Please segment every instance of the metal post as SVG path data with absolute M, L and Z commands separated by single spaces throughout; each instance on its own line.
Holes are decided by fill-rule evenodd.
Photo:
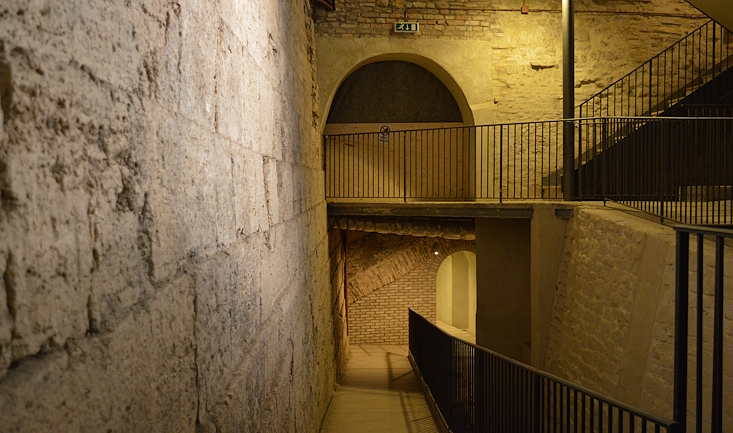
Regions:
M 563 0 L 562 4 L 563 26 L 563 119 L 574 119 L 574 0 Z M 563 193 L 564 200 L 575 200 L 577 196 L 577 186 L 575 168 L 574 141 L 574 125 L 572 120 L 566 120 L 564 124 L 563 141 Z
M 676 288 L 675 311 L 675 337 L 674 370 L 673 420 L 681 425 L 684 430 L 686 426 L 687 394 L 687 366 L 688 330 L 689 248 L 689 233 L 677 231 L 676 258 Z
M 712 380 L 712 405 L 711 428 L 711 433 L 721 433 L 723 429 L 723 348 L 724 304 L 723 288 L 724 284 L 724 236 L 716 236 L 716 245 L 715 280 L 714 315 L 713 367 Z M 698 417 L 703 416 L 699 412 Z

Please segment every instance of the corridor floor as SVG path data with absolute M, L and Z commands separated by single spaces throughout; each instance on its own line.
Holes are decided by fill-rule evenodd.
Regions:
M 350 345 L 350 354 L 345 373 L 337 386 L 321 429 L 321 433 L 339 433 L 343 432 L 356 433 L 369 432 L 404 433 L 434 433 L 438 432 L 415 375 L 407 358 L 408 346 Z

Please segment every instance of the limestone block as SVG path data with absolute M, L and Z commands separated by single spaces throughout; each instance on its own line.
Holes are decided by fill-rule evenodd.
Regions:
M 233 373 L 232 368 L 237 366 L 242 353 L 247 353 L 243 349 L 249 345 L 260 321 L 260 288 L 258 239 L 254 238 L 240 243 L 233 249 L 224 254 L 218 254 L 197 266 L 194 270 L 196 293 L 196 332 L 198 353 L 202 354 L 198 362 L 200 374 L 199 383 L 204 401 L 214 401 Z
M 84 152 L 85 139 L 64 114 L 54 114 L 52 107 L 56 106 L 52 86 L 40 80 L 41 73 L 30 70 L 32 56 L 26 50 L 11 48 L 10 60 L 14 78 L 12 85 L 14 115 L 6 123 L 8 137 L 2 162 L 3 204 L 3 232 L 14 234 L 0 240 L 7 254 L 5 282 L 11 312 L 15 319 L 14 360 L 35 353 L 42 348 L 60 347 L 68 337 L 83 335 L 87 328 L 86 309 L 89 279 L 87 273 L 92 266 L 92 253 L 88 219 L 88 199 L 85 181 L 89 169 Z M 35 117 L 45 120 L 45 127 L 35 128 L 32 124 Z M 78 140 L 67 141 L 65 133 Z M 29 140 L 28 146 L 23 145 L 21 140 Z
M 263 159 L 259 154 L 242 150 L 244 170 L 237 180 L 247 186 L 243 189 L 247 195 L 248 208 L 250 211 L 250 229 L 253 233 L 258 231 L 263 232 L 267 230 L 269 226 L 269 220 L 265 178 Z
M 180 76 L 180 92 L 179 109 L 183 115 L 195 121 L 213 128 L 216 102 L 215 78 L 216 72 L 216 63 L 213 57 L 217 50 L 217 35 L 219 31 L 219 25 L 214 2 L 191 2 L 181 9 L 180 15 L 182 39 L 179 70 Z
M 255 150 L 265 156 L 276 159 L 282 157 L 276 152 L 280 145 L 276 141 L 276 131 L 280 131 L 273 121 L 276 114 L 276 103 L 280 101 L 270 77 L 266 75 L 261 75 L 256 78 L 257 87 L 259 90 L 258 99 L 252 101 L 254 105 L 251 109 L 255 113 L 254 118 L 257 123 L 253 124 L 253 130 L 256 146 Z M 262 74 L 266 74 L 265 70 L 261 70 Z
M 263 161 L 263 169 L 265 184 L 265 189 L 267 204 L 269 223 L 270 225 L 274 225 L 280 222 L 280 202 L 278 194 L 279 193 L 278 188 L 279 180 L 276 161 L 274 159 L 264 158 Z
M 230 200 L 233 207 L 234 219 L 234 226 L 237 236 L 244 237 L 259 229 L 259 216 L 261 213 L 261 208 L 255 206 L 254 197 L 254 192 L 256 183 L 254 180 L 256 172 L 246 172 L 247 161 L 254 161 L 256 156 L 252 151 L 244 147 L 238 143 L 232 143 L 231 148 L 232 152 L 231 163 L 232 179 Z
M 278 208 L 281 220 L 286 221 L 293 218 L 297 204 L 294 201 L 294 192 L 302 188 L 299 183 L 294 182 L 295 175 L 294 171 L 300 171 L 288 162 L 279 162 L 276 164 L 278 183 L 278 192 L 277 197 L 279 201 Z
M 7 369 L 11 364 L 12 360 L 11 346 L 10 346 L 14 321 L 8 309 L 9 304 L 8 299 L 8 295 L 5 278 L 0 281 L 0 378 L 5 376 Z M 0 273 L 5 277 L 9 255 L 7 250 L 0 252 Z M 0 234 L 4 234 L 1 230 Z
M 0 383 L 0 409 L 4 415 L 4 424 L 19 432 L 137 430 L 162 432 L 171 431 L 192 431 L 195 420 L 195 392 L 192 337 L 193 323 L 193 300 L 190 279 L 177 279 L 161 290 L 158 297 L 150 300 L 148 305 L 127 318 L 115 332 L 89 339 L 70 340 L 65 349 L 46 356 L 25 360 Z
M 231 183 L 231 153 L 228 141 L 220 139 L 182 118 L 162 122 L 157 133 L 161 170 L 156 174 L 157 180 L 150 193 L 151 245 L 154 265 L 153 272 L 156 279 L 165 278 L 177 269 L 179 261 L 187 256 L 208 255 L 215 251 L 217 235 L 217 216 L 231 221 L 231 210 L 229 206 L 218 206 L 217 197 L 223 202 Z M 190 173 L 185 178 L 179 173 Z M 223 215 L 217 214 L 221 210 L 225 211 Z
M 235 141 L 240 141 L 243 130 L 241 123 L 244 113 L 244 105 L 243 100 L 246 96 L 242 71 L 243 69 L 242 56 L 243 48 L 229 28 L 225 25 L 221 25 L 219 31 L 220 35 L 216 53 L 216 109 L 215 122 L 217 131 Z

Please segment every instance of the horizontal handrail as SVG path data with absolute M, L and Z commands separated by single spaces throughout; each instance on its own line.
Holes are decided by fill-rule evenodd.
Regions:
M 544 371 L 484 347 L 454 336 L 440 328 L 415 311 L 409 308 L 409 313 L 415 315 L 433 327 L 435 332 L 440 333 L 449 338 L 460 342 L 475 349 L 507 362 L 537 375 L 598 400 L 602 400 L 613 406 L 629 412 L 633 412 L 640 417 L 661 425 L 670 425 L 674 422 L 672 420 L 657 416 L 626 404 L 592 390 L 576 384 L 567 380 Z M 733 237 L 733 230 L 731 234 Z
M 410 351 L 448 426 L 455 432 L 477 432 L 489 429 L 498 433 L 513 431 L 556 431 L 556 427 L 569 432 L 571 424 L 588 424 L 592 432 L 597 418 L 599 431 L 610 430 L 613 422 L 623 423 L 632 431 L 641 423 L 641 431 L 658 431 L 679 432 L 681 426 L 673 421 L 640 410 L 591 390 L 525 364 L 488 349 L 452 336 L 410 309 Z
M 701 225 L 679 224 L 674 224 L 671 226 L 675 231 L 682 232 L 693 234 L 699 234 L 707 236 L 712 236 L 729 238 L 733 238 L 733 229 L 717 227 L 718 226 Z
M 667 120 L 689 120 L 693 119 L 702 120 L 733 120 L 731 116 L 671 116 L 597 116 L 593 117 L 579 117 L 555 119 L 549 119 L 534 121 L 495 123 L 475 125 L 460 125 L 445 127 L 410 129 L 392 129 L 388 133 L 403 133 L 427 131 L 434 131 L 460 129 L 473 129 L 485 127 L 513 126 L 518 125 L 527 125 L 545 123 L 572 122 L 576 123 L 582 121 L 595 121 L 599 122 L 605 120 L 635 120 L 633 121 L 647 120 L 654 121 L 662 119 Z M 324 138 L 360 135 L 374 135 L 382 133 L 373 131 L 371 132 L 362 132 L 331 134 L 323 134 Z M 732 105 L 701 104 L 707 107 L 733 107 Z M 693 104 L 685 104 L 691 106 Z

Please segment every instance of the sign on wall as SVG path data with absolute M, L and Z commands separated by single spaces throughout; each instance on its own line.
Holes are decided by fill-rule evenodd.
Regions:
M 379 138 L 379 142 L 382 144 L 387 144 L 389 143 L 389 139 L 390 127 L 386 125 L 385 125 L 380 128 Z
M 394 31 L 398 33 L 415 33 L 419 32 L 419 23 L 415 22 L 396 22 L 394 25 Z

